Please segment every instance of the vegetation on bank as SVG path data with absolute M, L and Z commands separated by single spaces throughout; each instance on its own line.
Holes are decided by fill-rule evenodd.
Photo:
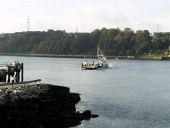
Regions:
M 0 53 L 21 53 L 44 54 L 59 54 L 70 55 L 68 54 L 77 55 L 83 54 L 90 55 L 95 55 L 98 44 L 105 55 L 122 56 L 139 55 L 158 54 L 165 50 L 169 48 L 170 42 L 170 33 L 155 33 L 151 34 L 148 30 L 138 30 L 135 32 L 129 28 L 125 28 L 123 31 L 118 28 L 114 29 L 108 29 L 104 28 L 100 30 L 98 28 L 90 33 L 68 33 L 64 31 L 59 30 L 55 31 L 53 30 L 49 30 L 46 32 L 42 32 L 38 31 L 34 32 L 24 32 L 9 34 L 0 34 Z

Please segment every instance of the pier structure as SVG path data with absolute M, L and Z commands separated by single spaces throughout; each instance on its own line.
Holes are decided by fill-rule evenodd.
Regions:
M 23 82 L 24 80 L 24 64 L 17 61 L 13 61 L 15 62 L 12 62 L 1 65 L 1 67 L 4 67 L 0 69 L 0 82 L 8 83 L 12 83 L 16 82 L 14 83 Z

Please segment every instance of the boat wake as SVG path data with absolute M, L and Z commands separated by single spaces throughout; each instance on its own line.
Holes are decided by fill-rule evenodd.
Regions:
M 115 62 L 113 63 L 109 63 L 108 66 L 109 69 L 113 69 L 118 68 L 117 63 Z

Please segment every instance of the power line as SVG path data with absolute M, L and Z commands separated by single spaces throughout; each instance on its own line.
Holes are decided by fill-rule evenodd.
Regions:
M 76 31 L 74 32 L 78 33 L 78 25 L 76 25 Z
M 160 30 L 160 25 L 158 23 L 157 25 L 157 30 L 158 34 Z
M 27 30 L 29 33 L 30 27 L 30 20 L 28 15 L 27 22 Z

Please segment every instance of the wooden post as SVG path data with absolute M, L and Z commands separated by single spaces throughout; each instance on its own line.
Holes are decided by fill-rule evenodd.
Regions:
M 18 71 L 18 80 L 16 81 L 20 82 L 20 71 Z
M 25 64 L 21 63 L 21 82 L 25 81 L 24 80 L 24 72 L 23 67 L 24 69 L 24 65 Z
M 10 83 L 10 67 L 8 67 L 8 78 L 7 82 Z
M 16 82 L 20 82 L 20 71 L 16 71 Z
M 16 82 L 20 82 L 18 80 L 18 73 L 17 71 L 15 76 Z

